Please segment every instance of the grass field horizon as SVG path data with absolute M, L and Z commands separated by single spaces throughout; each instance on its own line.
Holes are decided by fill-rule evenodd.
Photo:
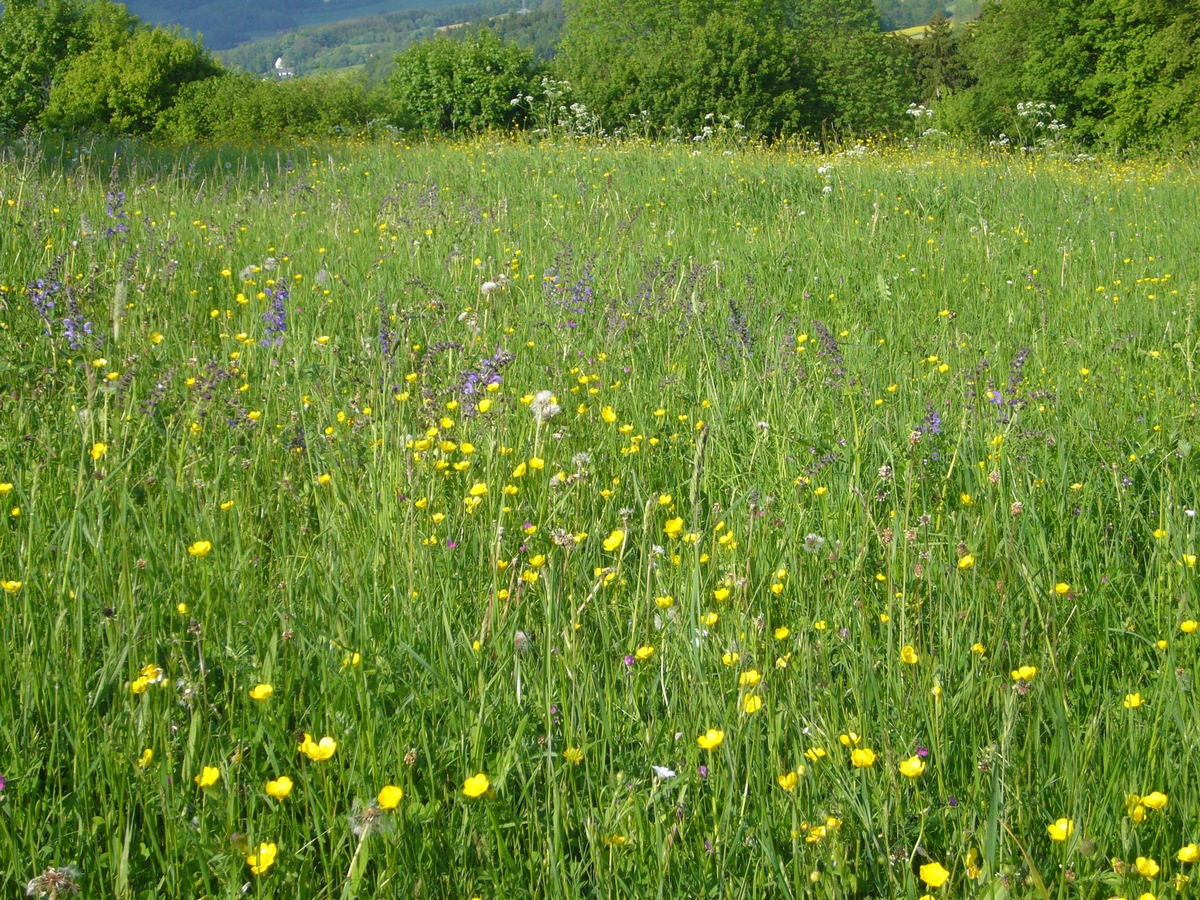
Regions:
M 388 143 L 205 153 L 124 146 L 119 154 L 9 152 L 0 164 L 0 823 L 0 867 L 7 892 L 66 897 L 398 896 L 1159 897 L 1193 892 L 1198 834 L 1198 419 L 1196 287 L 1200 213 L 1194 164 L 860 146 L 832 155 L 789 149 L 481 139 L 456 143 Z

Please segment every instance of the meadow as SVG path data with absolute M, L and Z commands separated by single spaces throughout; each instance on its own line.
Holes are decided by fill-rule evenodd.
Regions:
M 1197 271 L 1200 199 L 1195 165 L 863 145 L 840 153 L 704 143 L 649 145 L 483 138 L 463 143 L 387 143 L 195 152 L 142 147 L 8 150 L 0 166 L 0 863 L 5 896 L 186 897 L 1128 897 L 1191 895 L 1200 857 L 1200 657 Z

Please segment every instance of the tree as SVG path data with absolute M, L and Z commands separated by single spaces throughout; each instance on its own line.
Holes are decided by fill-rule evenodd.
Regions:
M 0 17 L 0 126 L 21 128 L 35 121 L 44 109 L 54 77 L 61 63 L 83 45 L 83 15 L 79 6 L 71 0 L 47 0 L 41 3 L 34 0 L 8 0 Z
M 753 134 L 772 136 L 804 130 L 817 130 L 827 123 L 842 129 L 881 130 L 899 122 L 912 94 L 910 63 L 900 44 L 879 32 L 879 21 L 870 0 L 686 0 L 668 5 L 650 0 L 569 0 L 563 42 L 556 62 L 584 103 L 611 129 L 644 112 L 652 123 L 697 133 L 709 113 L 738 117 Z
M 507 128 L 522 123 L 528 108 L 520 99 L 533 93 L 536 70 L 531 53 L 513 44 L 506 44 L 490 31 L 483 30 L 460 42 L 443 36 L 413 46 L 397 57 L 397 65 L 388 81 L 391 119 L 402 128 L 450 132 L 461 130 L 477 131 L 492 128 Z
M 930 21 L 923 35 L 911 43 L 915 60 L 915 78 L 918 93 L 922 101 L 928 102 L 940 99 L 946 91 L 952 92 L 961 90 L 971 85 L 971 75 L 961 51 L 958 36 L 952 29 L 949 20 L 939 11 Z
M 128 28 L 112 27 L 116 24 L 110 16 L 94 30 L 91 49 L 69 58 L 51 90 L 43 121 L 52 126 L 94 128 L 119 133 L 146 133 L 153 129 L 160 115 L 169 108 L 184 85 L 212 77 L 220 68 L 200 43 L 176 31 L 141 27 L 131 16 Z

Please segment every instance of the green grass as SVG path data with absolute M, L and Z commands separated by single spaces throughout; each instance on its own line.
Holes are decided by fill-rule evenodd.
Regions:
M 75 866 L 86 897 L 258 896 L 1100 896 L 1166 893 L 1192 869 L 1175 854 L 1197 838 L 1198 641 L 1179 627 L 1197 616 L 1196 176 L 1190 166 L 874 149 L 834 156 L 713 146 L 521 144 L 485 139 L 462 144 L 340 146 L 195 154 L 125 146 L 120 154 L 8 155 L 0 170 L 0 485 L 0 580 L 10 580 L 0 630 L 0 870 L 12 895 L 50 867 Z M 465 374 L 500 352 L 499 383 L 464 394 Z M 315 762 L 298 751 L 304 732 L 338 742 L 332 758 Z M 286 326 L 277 347 L 263 317 L 284 285 Z M 275 864 L 256 877 L 245 859 L 260 842 L 277 845 Z M 62 283 L 44 320 L 32 301 L 36 279 Z M 550 391 L 563 411 L 539 425 L 537 392 Z M 918 879 L 932 861 L 950 872 L 940 891 Z M 404 791 L 392 812 L 373 799 L 389 783 Z M 295 785 L 281 802 L 263 789 L 283 774 Z M 72 349 L 61 320 L 91 323 Z M 910 779 L 898 767 L 921 751 L 925 773 Z M 1052 842 L 1047 826 L 1071 819 L 1070 839 Z M 476 799 L 462 789 L 479 772 L 490 787 Z M 1157 860 L 1158 877 L 1138 876 L 1136 857 Z M 874 765 L 856 769 L 850 750 L 874 750 Z M 710 728 L 725 732 L 713 750 L 697 743 Z M 1167 795 L 1158 811 L 1126 796 Z

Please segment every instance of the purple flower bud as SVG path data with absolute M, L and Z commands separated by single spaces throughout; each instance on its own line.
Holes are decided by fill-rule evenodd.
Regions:
M 700 764 L 698 768 L 698 774 L 701 779 L 706 779 L 708 776 L 708 770 L 706 765 Z

